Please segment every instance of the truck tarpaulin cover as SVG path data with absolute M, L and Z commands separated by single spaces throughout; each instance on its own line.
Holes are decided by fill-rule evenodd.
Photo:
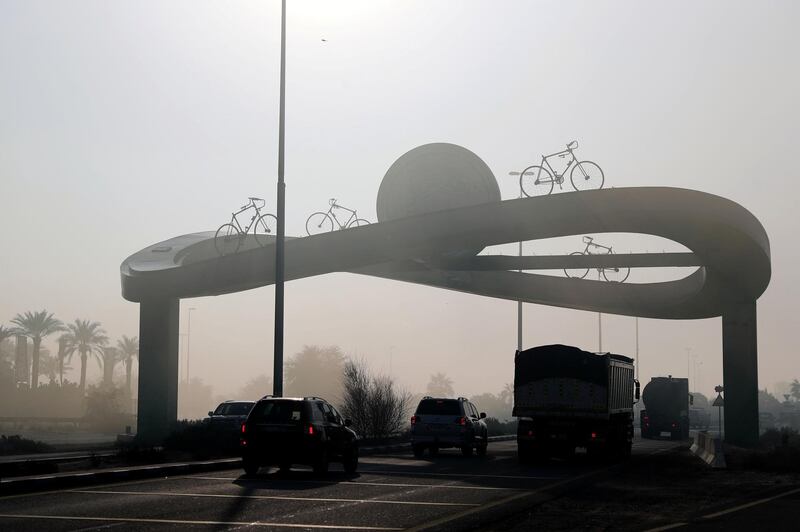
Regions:
M 518 352 L 515 359 L 516 368 L 514 386 L 516 388 L 537 380 L 557 378 L 572 378 L 605 387 L 607 383 L 606 363 L 603 357 L 574 347 L 557 344 L 555 345 L 541 346 Z

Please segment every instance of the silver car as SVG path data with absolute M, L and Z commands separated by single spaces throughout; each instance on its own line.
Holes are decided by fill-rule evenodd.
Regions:
M 416 457 L 421 457 L 427 447 L 432 455 L 436 454 L 440 448 L 459 447 L 465 456 L 471 456 L 474 450 L 480 457 L 486 454 L 488 443 L 488 431 L 484 420 L 486 413 L 479 413 L 475 405 L 465 398 L 444 398 L 424 397 L 420 402 L 411 421 L 411 440 L 413 452 Z

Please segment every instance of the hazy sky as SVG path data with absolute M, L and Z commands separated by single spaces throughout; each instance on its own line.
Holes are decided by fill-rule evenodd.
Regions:
M 796 2 L 396 1 L 290 1 L 288 14 L 286 166 L 288 235 L 302 235 L 306 217 L 333 197 L 374 221 L 375 199 L 383 175 L 395 159 L 413 147 L 430 142 L 452 142 L 474 151 L 493 169 L 505 200 L 518 195 L 517 180 L 507 176 L 577 138 L 580 155 L 602 165 L 608 186 L 675 186 L 707 191 L 737 201 L 758 217 L 771 237 L 772 283 L 758 302 L 760 386 L 800 377 L 796 337 L 800 291 L 798 142 L 800 75 L 798 67 L 800 5 Z M 128 254 L 177 234 L 216 229 L 248 195 L 262 196 L 274 212 L 276 179 L 280 1 L 141 1 L 137 2 L 0 0 L 0 180 L 2 233 L 0 289 L 0 323 L 6 324 L 17 312 L 46 308 L 62 319 L 86 318 L 101 321 L 112 337 L 138 334 L 138 306 L 120 297 L 119 265 Z M 512 378 L 516 331 L 516 303 L 347 274 L 334 274 L 286 284 L 287 355 L 307 344 L 334 344 L 371 362 L 375 369 L 393 372 L 411 391 L 422 391 L 431 372 L 448 372 L 461 395 L 497 390 Z M 265 288 L 234 295 L 183 301 L 182 308 L 192 306 L 191 374 L 214 384 L 218 392 L 233 391 L 255 374 L 272 372 L 273 289 Z M 693 321 L 640 320 L 641 376 L 687 373 L 686 347 L 701 356 L 700 389 L 708 394 L 721 380 L 721 320 Z M 525 345 L 562 342 L 596 349 L 597 314 L 525 305 Z M 633 355 L 633 318 L 603 316 L 604 348 Z M 670 243 L 625 235 L 604 235 L 597 238 L 622 251 L 662 250 Z M 555 242 L 526 244 L 526 252 L 562 254 L 582 247 L 578 236 Z M 632 283 L 655 275 L 633 271 Z

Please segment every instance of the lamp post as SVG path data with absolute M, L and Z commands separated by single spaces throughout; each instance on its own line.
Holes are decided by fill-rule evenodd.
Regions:
M 639 379 L 639 328 L 638 315 L 635 319 L 635 377 L 638 382 Z
M 520 299 L 517 303 L 517 351 L 522 351 L 523 340 L 522 335 L 523 328 L 522 327 L 522 302 Z M 518 256 L 522 258 L 522 241 L 519 241 Z M 508 173 L 511 176 L 520 176 L 522 172 L 515 172 L 513 171 Z M 520 183 L 519 199 L 523 198 L 522 184 Z M 521 269 L 517 273 L 521 273 Z
M 689 347 L 686 348 L 687 354 L 687 386 L 691 392 L 691 375 L 692 361 L 696 361 L 698 355 L 694 355 L 690 352 L 693 350 Z M 697 385 L 695 378 L 695 389 Z
M 602 352 L 602 313 L 598 311 L 598 352 Z M 598 269 L 598 282 L 602 281 L 601 277 L 602 273 L 602 269 Z
M 189 383 L 190 357 L 190 351 L 191 329 L 191 312 L 197 309 L 193 307 L 189 307 L 187 310 L 187 347 L 186 370 L 186 383 Z
M 285 72 L 286 24 L 286 0 L 282 0 L 281 13 L 281 43 L 279 109 L 278 166 L 277 199 L 277 224 L 276 247 L 275 280 L 274 354 L 273 381 L 273 394 L 279 398 L 283 395 L 284 314 L 284 279 L 285 207 L 284 157 L 285 145 Z

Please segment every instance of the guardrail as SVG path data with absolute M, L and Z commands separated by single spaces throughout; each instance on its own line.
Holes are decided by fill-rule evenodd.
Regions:
M 699 457 L 714 469 L 723 469 L 727 467 L 723 448 L 723 441 L 719 436 L 715 436 L 705 431 L 700 431 L 695 434 L 694 441 L 690 449 L 690 451 Z

